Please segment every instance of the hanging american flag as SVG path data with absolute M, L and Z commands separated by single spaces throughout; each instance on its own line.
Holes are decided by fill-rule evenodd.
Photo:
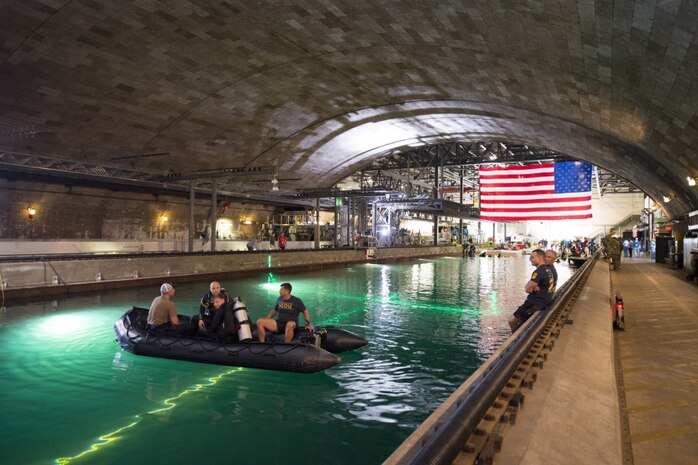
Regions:
M 592 218 L 591 191 L 591 165 L 583 162 L 559 162 L 518 166 L 479 167 L 480 185 L 480 216 L 482 220 L 501 221 L 552 220 Z

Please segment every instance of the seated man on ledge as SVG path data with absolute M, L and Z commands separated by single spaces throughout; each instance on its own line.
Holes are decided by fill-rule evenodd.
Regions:
M 545 264 L 545 252 L 541 249 L 536 249 L 531 252 L 529 259 L 532 266 L 536 267 L 525 287 L 527 297 L 525 301 L 508 320 L 512 334 L 527 320 L 536 312 L 544 309 L 551 301 L 556 285 L 551 268 Z
M 258 319 L 256 324 L 259 342 L 265 342 L 266 334 L 267 330 L 273 333 L 284 333 L 284 342 L 290 342 L 293 338 L 295 329 L 298 325 L 298 316 L 302 312 L 305 319 L 305 329 L 312 329 L 310 322 L 309 312 L 301 299 L 291 295 L 292 287 L 290 283 L 281 283 L 279 292 L 280 296 L 277 300 L 275 307 L 268 313 L 267 317 Z M 278 320 L 273 319 L 278 313 Z

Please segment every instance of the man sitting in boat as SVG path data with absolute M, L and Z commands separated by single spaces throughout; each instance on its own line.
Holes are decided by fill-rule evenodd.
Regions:
M 209 309 L 212 316 L 209 322 L 203 330 L 200 330 L 200 334 L 202 333 L 215 339 L 232 336 L 236 335 L 237 327 L 233 311 L 228 296 L 221 293 L 218 293 L 212 297 Z
M 147 319 L 147 330 L 150 332 L 164 332 L 185 333 L 189 329 L 183 325 L 180 327 L 175 304 L 171 299 L 175 294 L 175 289 L 171 283 L 163 283 L 160 289 L 161 295 L 153 300 L 150 307 Z
M 310 320 L 309 311 L 301 299 L 291 295 L 292 287 L 290 283 L 281 283 L 279 291 L 280 296 L 277 300 L 275 307 L 268 313 L 267 317 L 258 319 L 257 322 L 257 331 L 259 342 L 265 342 L 266 330 L 275 333 L 284 333 L 284 342 L 290 342 L 293 338 L 295 329 L 298 325 L 298 317 L 300 313 L 303 313 L 305 321 L 305 329 L 313 329 Z M 278 313 L 278 319 L 273 319 Z
M 216 309 L 213 305 L 213 300 L 215 296 L 220 295 L 224 298 L 224 303 L 229 303 L 231 300 L 229 296 L 217 280 L 210 283 L 209 291 L 201 298 L 198 316 L 194 316 L 191 323 L 194 329 L 199 331 L 199 333 L 205 335 L 210 331 L 211 325 L 215 315 Z

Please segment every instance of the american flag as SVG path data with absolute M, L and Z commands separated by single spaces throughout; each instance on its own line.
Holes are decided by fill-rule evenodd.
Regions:
M 480 216 L 482 220 L 501 221 L 551 220 L 582 219 L 592 217 L 591 192 L 591 165 L 583 162 L 559 162 L 518 166 L 505 166 L 479 167 L 480 185 Z

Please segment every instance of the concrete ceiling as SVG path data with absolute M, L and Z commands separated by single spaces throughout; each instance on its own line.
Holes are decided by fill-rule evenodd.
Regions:
M 686 176 L 698 177 L 698 41 L 698 1 L 630 1 L 374 1 L 348 0 L 288 1 L 136 0 L 0 0 L 0 149 L 159 173 L 248 166 L 277 166 L 283 189 L 326 188 L 393 151 L 452 141 L 495 140 L 532 144 L 585 160 L 624 177 L 661 203 L 672 217 L 698 208 L 698 187 L 688 187 Z M 662 196 L 675 197 L 663 205 Z

